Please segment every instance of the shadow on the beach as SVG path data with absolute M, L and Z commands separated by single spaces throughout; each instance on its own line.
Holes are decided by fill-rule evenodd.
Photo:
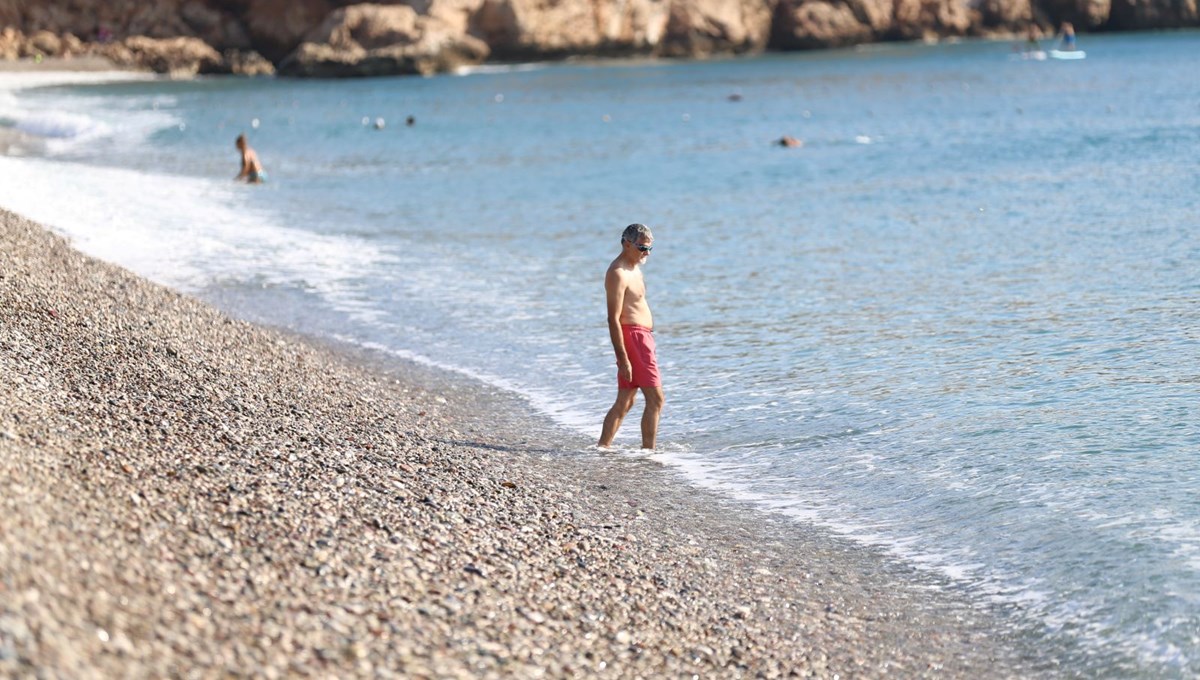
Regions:
M 524 444 L 503 444 L 478 440 L 442 438 L 430 438 L 430 441 L 449 446 L 479 449 L 508 453 L 542 455 L 559 455 L 565 452 L 561 449 L 547 446 L 532 446 Z

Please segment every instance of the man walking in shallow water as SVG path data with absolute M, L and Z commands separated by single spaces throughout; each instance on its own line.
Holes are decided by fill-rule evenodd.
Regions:
M 653 236 L 649 228 L 641 224 L 630 224 L 624 231 L 621 238 L 622 253 L 610 264 L 605 277 L 608 328 L 616 356 L 618 391 L 616 401 L 606 415 L 598 444 L 601 448 L 610 446 L 624 418 L 633 406 L 638 390 L 642 391 L 646 402 L 641 422 L 642 448 L 655 449 L 657 430 L 664 397 L 656 359 L 652 317 L 646 298 L 646 289 L 641 267 L 647 260 L 652 250 Z
M 234 180 L 243 181 L 253 184 L 260 184 L 265 181 L 266 175 L 256 153 L 249 145 L 244 134 L 240 134 L 234 142 L 241 155 L 241 170 Z

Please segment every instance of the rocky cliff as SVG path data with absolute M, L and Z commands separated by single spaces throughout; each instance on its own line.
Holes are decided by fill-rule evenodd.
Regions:
M 438 72 L 486 61 L 540 60 L 577 56 L 647 56 L 696 57 L 767 50 L 801 50 L 879 41 L 998 35 L 1022 32 L 1033 22 L 1049 33 L 1062 21 L 1072 21 L 1079 29 L 1097 31 L 1200 26 L 1196 0 L 790 0 L 404 0 L 365 4 L 341 0 L 0 0 L 0 59 L 83 54 L 102 55 L 121 65 L 182 74 L 202 72 L 268 73 L 277 67 L 282 74 L 317 77 Z

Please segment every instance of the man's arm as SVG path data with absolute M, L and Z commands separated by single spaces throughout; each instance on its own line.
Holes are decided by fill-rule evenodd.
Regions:
M 610 336 L 614 349 L 620 377 L 627 382 L 632 380 L 632 366 L 629 360 L 624 343 L 620 320 L 621 315 L 624 305 L 624 297 L 627 287 L 626 278 L 617 268 L 608 270 L 605 281 L 607 304 L 607 314 Z

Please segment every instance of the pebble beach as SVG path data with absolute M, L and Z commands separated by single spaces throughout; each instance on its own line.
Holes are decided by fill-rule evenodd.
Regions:
M 617 455 L 559 451 L 522 425 L 502 396 L 419 367 L 387 363 L 229 317 L 212 307 L 82 254 L 48 228 L 0 210 L 0 540 L 0 675 L 11 677 L 647 677 L 1026 677 L 1038 671 L 997 628 L 996 614 L 869 550 L 688 487 L 655 464 Z

